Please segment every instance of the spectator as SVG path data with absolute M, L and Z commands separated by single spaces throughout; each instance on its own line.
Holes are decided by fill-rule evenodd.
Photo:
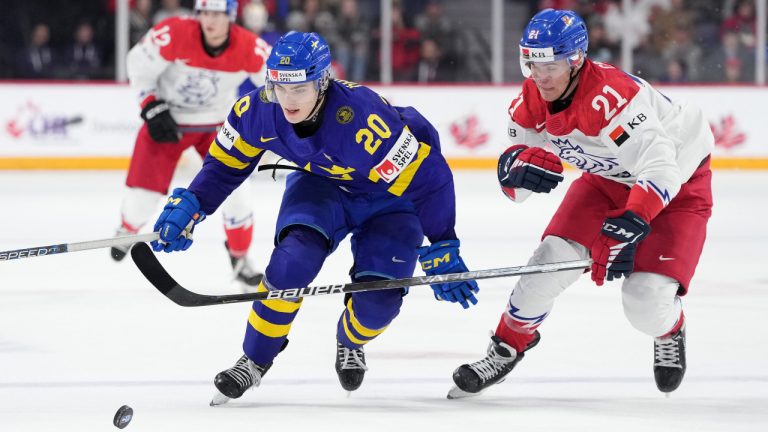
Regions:
M 74 42 L 65 52 L 65 59 L 70 78 L 82 79 L 100 78 L 102 71 L 102 62 L 100 53 L 94 43 L 94 36 L 93 27 L 88 23 L 81 23 L 77 28 L 74 35 Z
M 588 27 L 589 31 L 589 57 L 593 60 L 612 64 L 616 62 L 618 56 L 619 48 L 617 44 L 609 41 L 606 35 L 605 27 L 600 17 L 595 17 L 590 20 Z
M 452 49 L 454 28 L 453 24 L 449 18 L 444 15 L 443 7 L 441 1 L 437 0 L 430 0 L 427 4 L 423 13 L 418 15 L 415 20 L 415 28 L 419 31 L 423 38 L 428 38 L 434 40 L 442 50 L 449 51 Z
M 368 23 L 361 19 L 357 0 L 342 0 L 340 6 L 340 10 L 338 22 L 338 41 L 334 49 L 338 61 L 349 80 L 357 82 L 365 80 L 366 70 L 369 52 L 369 33 L 370 29 Z
M 34 26 L 31 35 L 29 45 L 20 53 L 18 63 L 18 75 L 23 78 L 52 78 L 54 74 L 55 65 L 53 53 L 49 45 L 50 39 L 50 30 L 47 24 L 39 23 Z
M 151 14 L 152 4 L 152 0 L 136 0 L 134 7 L 130 12 L 129 18 L 130 44 L 131 46 L 135 45 L 152 26 Z
M 392 9 L 392 72 L 394 81 L 414 81 L 416 77 L 416 67 L 420 59 L 420 33 L 416 29 L 406 26 L 403 16 L 402 10 L 398 3 L 394 3 Z M 381 28 L 375 32 L 374 36 L 380 44 L 381 34 Z
M 721 29 L 721 33 L 730 32 L 738 33 L 740 42 L 745 46 L 751 48 L 755 48 L 756 38 L 756 25 L 755 8 L 754 3 L 750 0 L 741 0 L 735 5 L 733 14 L 723 22 Z
M 421 59 L 417 68 L 417 81 L 421 83 L 455 81 L 455 68 L 450 65 L 442 53 L 439 44 L 433 39 L 424 39 L 421 43 Z
M 668 62 L 674 60 L 678 60 L 686 65 L 687 75 L 688 79 L 695 81 L 699 80 L 699 74 L 702 58 L 702 48 L 693 42 L 692 38 L 691 29 L 684 27 L 680 27 L 672 31 L 671 40 L 662 53 L 662 58 Z
M 176 16 L 191 16 L 193 12 L 189 9 L 185 8 L 180 5 L 180 0 L 161 0 L 161 8 L 154 14 L 153 19 L 153 25 L 156 24 L 165 19 Z
M 660 82 L 671 83 L 682 83 L 688 81 L 687 72 L 687 68 L 685 64 L 682 60 L 676 59 L 672 59 L 667 63 L 665 75 L 661 78 Z

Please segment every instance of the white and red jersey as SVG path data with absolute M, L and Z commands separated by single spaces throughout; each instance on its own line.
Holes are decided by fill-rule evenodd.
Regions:
M 256 35 L 237 25 L 230 23 L 229 44 L 222 53 L 215 57 L 208 56 L 203 45 L 203 37 L 199 22 L 193 18 L 174 17 L 162 21 L 152 28 L 130 51 L 127 58 L 127 71 L 131 86 L 137 91 L 142 107 L 151 100 L 162 99 L 169 103 L 172 116 L 179 125 L 206 125 L 222 123 L 243 88 L 250 89 L 263 85 L 265 78 L 265 62 L 272 48 Z
M 661 208 L 667 205 L 714 147 L 714 139 L 708 124 L 699 108 L 682 102 L 671 100 L 642 79 L 630 75 L 610 65 L 586 60 L 579 75 L 579 82 L 572 101 L 566 109 L 554 114 L 550 113 L 533 80 L 527 79 L 519 96 L 513 100 L 509 108 L 510 121 L 507 132 L 511 143 L 543 147 L 547 146 L 564 161 L 584 171 L 630 186 L 637 185 L 659 197 Z

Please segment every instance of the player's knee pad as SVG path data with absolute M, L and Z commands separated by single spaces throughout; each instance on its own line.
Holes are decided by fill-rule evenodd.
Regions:
M 123 223 L 138 230 L 146 223 L 157 209 L 159 202 L 165 197 L 161 193 L 137 187 L 128 187 L 122 203 L 121 212 Z
M 551 301 L 577 280 L 584 270 L 578 270 L 542 273 L 522 276 L 513 291 L 513 295 L 523 296 L 542 301 Z M 530 265 L 535 265 L 552 263 L 588 259 L 589 251 L 583 246 L 575 242 L 555 236 L 546 236 L 537 248 L 528 263 Z
M 638 330 L 653 337 L 661 336 L 671 329 L 679 317 L 682 307 L 677 292 L 680 284 L 674 279 L 660 274 L 644 272 L 632 273 L 622 284 L 622 300 L 625 314 L 630 323 Z
M 329 250 L 328 240 L 318 231 L 313 228 L 301 225 L 296 225 L 283 230 L 285 234 L 278 245 L 274 249 L 265 272 L 266 277 L 273 288 L 278 289 L 300 288 L 308 285 L 319 272 Z
M 372 329 L 379 329 L 386 326 L 398 315 L 403 302 L 403 291 L 396 289 L 388 289 L 386 290 L 380 290 L 355 293 L 351 296 L 352 302 L 351 306 L 359 322 L 366 327 Z M 373 280 L 378 280 L 381 278 L 369 277 L 365 277 L 360 279 L 355 279 L 355 282 L 359 282 Z

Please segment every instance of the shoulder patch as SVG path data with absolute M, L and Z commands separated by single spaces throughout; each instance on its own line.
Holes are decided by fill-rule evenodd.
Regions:
M 346 105 L 339 108 L 336 113 L 336 119 L 338 123 L 342 124 L 347 124 L 351 122 L 354 118 L 355 113 L 351 106 Z

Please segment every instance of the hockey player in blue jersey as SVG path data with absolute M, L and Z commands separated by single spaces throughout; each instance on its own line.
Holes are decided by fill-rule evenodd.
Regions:
M 278 41 L 267 61 L 267 84 L 237 101 L 212 145 L 201 170 L 187 189 L 175 189 L 155 226 L 161 240 L 152 244 L 156 251 L 186 250 L 190 245 L 192 229 L 223 202 L 227 195 L 251 174 L 264 151 L 268 150 L 296 164 L 301 170 L 288 176 L 274 236 L 275 247 L 258 291 L 306 287 L 319 272 L 325 259 L 349 233 L 354 261 L 350 274 L 354 282 L 411 277 L 418 259 L 428 275 L 468 271 L 459 254 L 460 243 L 455 232 L 455 199 L 452 175 L 442 155 L 437 130 L 412 107 L 396 107 L 364 85 L 330 79 L 331 56 L 326 42 L 318 34 L 289 32 Z M 241 396 L 247 389 L 258 385 L 280 351 L 285 347 L 289 330 L 302 301 L 270 300 L 254 303 L 248 319 L 242 356 L 233 367 L 215 376 L 218 393 L 211 404 L 219 404 Z M 351 392 L 361 385 L 366 368 L 363 346 L 382 333 L 398 314 L 407 288 L 362 292 L 349 295 L 337 324 L 337 354 L 335 366 L 342 387 Z M 473 281 L 432 285 L 436 299 L 460 303 L 465 309 L 476 302 L 477 283 Z M 421 247 L 426 235 L 431 245 Z

